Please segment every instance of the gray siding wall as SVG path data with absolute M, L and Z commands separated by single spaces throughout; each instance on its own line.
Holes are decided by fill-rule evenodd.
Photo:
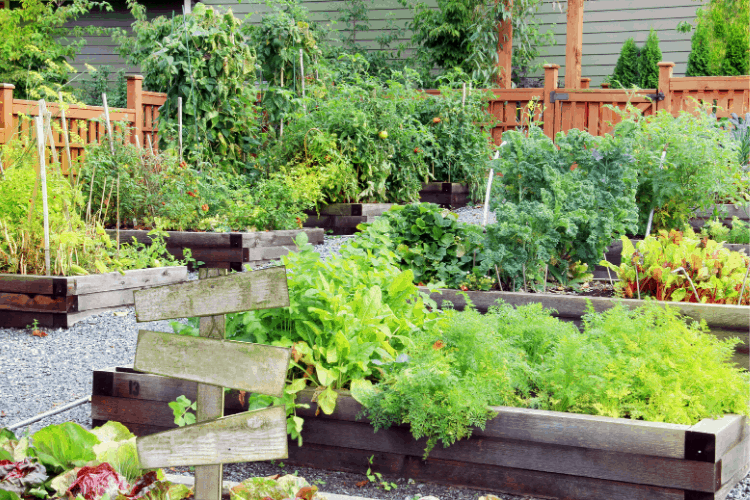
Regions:
M 690 34 L 679 34 L 675 28 L 680 21 L 692 21 L 701 3 L 693 0 L 600 0 L 584 2 L 584 11 L 582 75 L 592 79 L 591 86 L 597 86 L 612 72 L 623 42 L 633 36 L 637 45 L 642 46 L 652 27 L 657 31 L 664 60 L 676 62 L 675 76 L 683 76 L 690 48 Z M 381 0 L 370 3 L 370 32 L 358 32 L 357 38 L 371 50 L 377 50 L 376 37 L 386 31 L 390 22 L 403 27 L 411 18 L 411 11 L 401 6 L 397 0 Z M 545 48 L 541 61 L 561 65 L 560 78 L 565 76 L 565 51 L 566 13 L 552 8 L 552 0 L 545 0 L 538 13 L 542 32 L 552 28 L 557 45 Z M 129 67 L 119 58 L 114 41 L 108 37 L 88 37 L 88 42 L 73 66 L 85 72 L 84 61 L 94 66 L 110 64 L 114 71 L 123 67 L 130 73 L 137 72 L 137 68 Z M 250 23 L 257 23 L 269 9 L 263 0 L 238 1 L 232 0 L 203 0 L 205 4 L 222 10 L 231 9 L 236 16 Z M 342 1 L 310 0 L 302 3 L 309 10 L 312 21 L 328 24 L 334 29 L 346 31 L 348 27 L 332 20 L 340 16 L 338 9 L 345 5 Z M 100 26 L 128 28 L 134 20 L 123 7 L 116 7 L 114 12 L 94 12 L 76 23 L 82 25 L 93 24 Z M 182 12 L 182 2 L 173 1 L 168 4 L 147 4 L 149 17 L 177 14 Z M 411 34 L 407 32 L 399 42 L 408 43 Z M 435 0 L 427 0 L 428 5 L 436 5 Z

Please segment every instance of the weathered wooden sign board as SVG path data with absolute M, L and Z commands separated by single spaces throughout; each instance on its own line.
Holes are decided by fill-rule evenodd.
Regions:
M 222 464 L 287 458 L 286 413 L 284 407 L 279 406 L 223 417 L 223 387 L 279 397 L 283 394 L 286 373 L 290 358 L 290 349 L 224 340 L 225 314 L 266 308 L 287 307 L 289 303 L 285 268 L 277 267 L 272 269 L 228 275 L 224 269 L 201 269 L 198 281 L 135 292 L 136 319 L 140 322 L 200 316 L 200 337 L 189 337 L 163 332 L 139 331 L 134 367 L 138 371 L 198 382 L 196 424 L 136 439 L 141 467 L 195 466 L 195 500 L 221 500 Z

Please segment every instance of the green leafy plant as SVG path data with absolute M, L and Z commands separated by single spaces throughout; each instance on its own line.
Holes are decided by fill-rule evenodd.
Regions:
M 719 219 L 714 219 L 706 222 L 698 235 L 701 239 L 709 238 L 718 242 L 723 242 L 731 244 L 750 244 L 750 224 L 736 217 L 732 217 L 731 227 L 727 227 Z
M 196 415 L 190 411 L 196 411 L 198 403 L 190 401 L 186 396 L 181 395 L 174 401 L 167 403 L 172 410 L 174 415 L 174 421 L 176 425 L 181 426 L 190 425 L 196 423 Z
M 124 68 L 116 71 L 114 85 L 110 85 L 110 76 L 112 73 L 112 67 L 108 65 L 102 65 L 95 68 L 95 67 L 86 64 L 89 74 L 89 78 L 83 81 L 76 93 L 80 101 L 88 105 L 103 106 L 102 94 L 106 93 L 109 108 L 127 108 L 127 81 Z
M 691 38 L 691 51 L 688 56 L 687 67 L 685 75 L 689 77 L 694 76 L 710 76 L 709 61 L 710 63 L 710 51 L 708 35 L 708 26 L 704 23 L 699 22 Z
M 605 265 L 617 273 L 619 280 L 616 289 L 620 295 L 628 298 L 648 296 L 664 301 L 727 304 L 750 304 L 750 286 L 743 287 L 750 261 L 744 253 L 730 251 L 714 240 L 697 238 L 691 229 L 686 229 L 684 233 L 674 230 L 668 232 L 661 230 L 657 236 L 649 236 L 634 246 L 627 238 L 623 238 L 622 264 L 618 266 L 602 261 L 601 265 Z
M 170 22 L 163 18 L 149 22 L 141 12 L 133 26 L 134 38 L 129 38 L 124 32 L 119 35 L 124 55 L 131 61 L 140 65 L 146 76 L 146 86 L 167 93 L 167 98 L 159 114 L 159 129 L 160 145 L 176 148 L 178 144 L 178 99 L 182 99 L 184 157 L 193 163 L 215 165 L 226 171 L 241 173 L 250 169 L 251 156 L 259 142 L 260 131 L 255 104 L 256 98 L 256 55 L 241 28 L 241 21 L 230 12 L 220 14 L 202 4 L 196 6 L 190 15 L 176 16 Z
M 372 466 L 374 455 L 373 455 L 368 458 L 368 462 L 369 466 L 365 474 L 369 482 L 378 485 L 376 486 L 381 487 L 386 491 L 396 490 L 398 485 L 396 483 L 383 480 L 381 473 L 372 471 Z
M 399 267 L 410 270 L 415 283 L 445 284 L 450 287 L 458 287 L 477 264 L 477 253 L 481 251 L 483 236 L 480 227 L 459 222 L 456 215 L 433 204 L 427 203 L 414 203 L 414 204 L 394 206 L 374 222 L 361 227 L 361 233 L 354 239 L 353 246 L 379 253 L 395 253 Z

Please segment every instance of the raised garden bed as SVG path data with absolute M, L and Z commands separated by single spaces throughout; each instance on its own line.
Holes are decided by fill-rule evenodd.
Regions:
M 406 425 L 375 432 L 369 421 L 357 419 L 363 407 L 344 393 L 339 396 L 336 411 L 331 415 L 317 415 L 314 402 L 309 410 L 299 409 L 297 414 L 305 418 L 302 448 L 290 439 L 288 464 L 360 472 L 373 455 L 372 471 L 438 483 L 503 491 L 513 494 L 587 500 L 697 500 L 722 499 L 750 471 L 750 429 L 747 418 L 733 415 L 717 420 L 706 419 L 692 426 L 507 407 L 492 407 L 499 415 L 488 422 L 485 430 L 476 430 L 470 439 L 459 441 L 449 448 L 435 447 L 427 460 L 423 460 L 425 440 L 415 441 Z M 126 368 L 95 371 L 92 417 L 95 426 L 109 420 L 120 421 L 137 435 L 146 435 L 173 427 L 173 415 L 166 403 L 183 394 L 190 398 L 195 389 L 187 382 L 153 375 L 137 374 Z M 239 402 L 228 395 L 225 401 L 226 413 L 234 412 Z M 309 404 L 313 391 L 307 390 L 300 393 L 299 402 Z
M 129 366 L 94 370 L 91 409 L 92 426 L 102 425 L 108 421 L 116 421 L 125 425 L 130 431 L 139 436 L 147 435 L 176 427 L 173 413 L 168 404 L 183 395 L 192 401 L 196 401 L 197 383 L 185 380 L 159 376 L 135 371 Z M 248 409 L 247 400 L 242 397 L 239 391 L 233 390 L 225 394 L 225 415 L 236 414 Z
M 732 227 L 732 218 L 736 217 L 746 223 L 750 221 L 750 206 L 746 207 L 730 204 L 719 205 L 719 207 L 722 211 L 726 211 L 725 218 L 719 220 L 727 227 Z M 713 218 L 711 210 L 698 210 L 690 221 L 691 226 L 696 229 L 702 228 L 704 224 Z
M 258 265 L 267 263 L 280 257 L 295 249 L 294 238 L 302 231 L 306 232 L 310 243 L 315 245 L 323 242 L 325 232 L 321 229 L 296 229 L 259 232 L 247 232 L 225 233 L 168 231 L 167 250 L 178 259 L 184 259 L 184 248 L 190 248 L 194 260 L 205 262 L 201 267 L 228 269 L 242 271 L 244 264 Z M 151 245 L 151 238 L 146 230 L 120 230 L 120 242 L 129 242 L 134 238 L 141 243 Z M 116 230 L 108 230 L 109 235 L 114 239 Z
M 435 203 L 444 207 L 453 208 L 460 208 L 465 207 L 468 203 L 469 188 L 466 184 L 438 182 L 423 183 L 422 188 L 419 193 L 421 202 L 426 202 Z
M 350 235 L 357 232 L 357 226 L 362 223 L 372 222 L 374 218 L 382 214 L 393 206 L 392 204 L 382 203 L 342 203 L 338 204 L 332 204 L 321 208 L 319 212 L 313 211 L 306 211 L 308 219 L 303 223 L 304 227 L 316 228 L 320 228 L 335 235 Z
M 63 277 L 0 274 L 0 327 L 23 328 L 36 322 L 39 326 L 51 328 L 68 328 L 78 321 L 88 316 L 134 303 L 133 292 L 140 289 L 177 283 L 187 280 L 187 267 L 181 266 L 125 271 L 123 275 L 118 272 L 94 275 Z
M 596 312 L 601 312 L 614 307 L 616 299 L 632 310 L 644 305 L 645 301 L 633 299 L 621 299 L 540 293 L 488 291 L 472 291 L 464 292 L 448 289 L 442 289 L 430 295 L 441 308 L 444 301 L 449 301 L 457 309 L 462 310 L 466 304 L 463 294 L 467 294 L 478 311 L 485 312 L 500 299 L 514 307 L 534 303 L 541 303 L 544 308 L 555 310 L 554 316 L 567 320 L 580 321 L 586 310 L 588 301 L 592 304 Z M 736 347 L 733 361 L 749 370 L 750 338 L 748 331 L 748 320 L 750 309 L 746 306 L 715 304 L 703 304 L 680 302 L 659 303 L 679 308 L 681 313 L 696 320 L 705 320 L 712 334 L 719 338 L 738 337 L 744 342 Z M 420 287 L 423 291 L 428 292 L 428 288 Z

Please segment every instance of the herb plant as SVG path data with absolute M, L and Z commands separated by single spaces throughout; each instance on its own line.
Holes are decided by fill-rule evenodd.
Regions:
M 702 239 L 711 239 L 717 242 L 723 242 L 731 244 L 750 244 L 750 225 L 735 216 L 732 218 L 731 227 L 725 226 L 720 220 L 716 219 L 706 222 L 698 235 Z

